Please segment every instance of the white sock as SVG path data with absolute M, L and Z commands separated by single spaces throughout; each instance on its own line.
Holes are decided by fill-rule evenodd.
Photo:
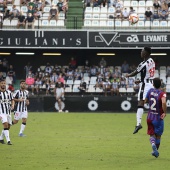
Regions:
M 3 129 L 0 136 L 0 140 L 3 140 L 4 138 L 4 131 Z
M 20 132 L 18 133 L 23 133 L 26 125 L 22 124 L 21 123 Z
M 7 142 L 10 141 L 9 132 L 9 130 L 4 130 L 4 134 Z
M 142 117 L 144 110 L 143 108 L 139 108 L 138 107 L 136 116 L 137 120 L 137 127 L 140 123 L 141 125 Z

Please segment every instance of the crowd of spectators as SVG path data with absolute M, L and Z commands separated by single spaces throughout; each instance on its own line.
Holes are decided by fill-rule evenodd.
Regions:
M 115 11 L 113 15 L 110 15 L 109 19 L 116 18 L 114 19 L 128 20 L 130 14 L 131 15 L 133 13 L 137 13 L 138 15 L 138 11 L 135 11 L 135 7 L 134 9 L 133 6 L 129 7 L 128 6 L 124 6 L 124 1 L 122 0 L 84 0 L 83 2 L 85 5 L 85 7 L 115 7 Z M 170 0 L 163 0 L 157 1 L 159 0 L 155 0 L 153 1 L 153 5 L 152 7 L 150 6 L 146 7 L 146 10 L 142 12 L 144 12 L 144 21 L 162 20 L 166 20 L 168 19 L 168 15 L 170 14 L 169 10 L 170 4 Z
M 18 6 L 15 5 L 15 0 L 10 0 L 4 1 L 6 0 L 0 0 L 0 23 L 4 24 L 3 23 L 4 18 L 5 19 L 9 19 L 11 20 L 16 19 L 18 20 L 18 24 L 15 26 L 18 28 L 21 26 L 26 29 L 29 27 L 34 28 L 34 24 L 35 20 L 37 20 L 43 18 L 44 11 L 44 7 L 49 6 L 51 7 L 50 12 L 49 10 L 48 20 L 55 19 L 56 21 L 58 20 L 58 16 L 61 11 L 65 13 L 68 11 L 68 0 L 59 0 L 58 3 L 54 4 L 51 1 L 50 4 L 48 0 L 20 0 L 20 5 Z M 24 6 L 27 8 L 26 13 L 23 12 L 25 11 L 20 10 L 20 6 L 21 7 Z M 9 4 L 13 5 L 10 11 L 7 6 Z
M 71 86 L 72 90 L 75 83 L 69 85 L 68 81 L 76 82 L 74 81 L 78 80 L 81 82 L 78 87 L 77 87 L 82 94 L 88 92 L 89 86 L 93 86 L 96 89 L 100 89 L 105 96 L 109 95 L 113 96 L 114 95 L 123 95 L 119 91 L 120 88 L 133 88 L 134 95 L 138 93 L 139 85 L 135 84 L 136 77 L 125 78 L 125 74 L 132 72 L 136 69 L 136 64 L 129 64 L 125 59 L 120 66 L 110 66 L 104 58 L 101 59 L 97 65 L 91 65 L 89 61 L 86 59 L 84 65 L 80 66 L 77 64 L 77 60 L 72 56 L 69 63 L 65 66 L 53 65 L 49 62 L 46 63 L 46 65 L 36 68 L 32 67 L 31 63 L 29 61 L 23 68 L 25 75 L 22 79 L 25 79 L 27 84 L 28 88 L 32 95 L 36 94 L 37 95 L 42 94 L 49 95 L 53 94 L 53 90 L 57 83 L 62 83 L 65 89 Z M 9 63 L 5 57 L 0 60 L 0 78 L 6 78 L 7 88 L 13 91 L 17 77 L 15 70 L 12 64 Z M 165 76 L 166 78 L 170 77 L 170 66 L 167 66 Z M 165 90 L 166 85 L 166 81 L 162 81 L 162 89 Z M 90 78 L 96 78 L 96 82 L 90 83 Z

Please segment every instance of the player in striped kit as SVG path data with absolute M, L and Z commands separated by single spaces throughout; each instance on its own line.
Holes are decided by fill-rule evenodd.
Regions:
M 20 83 L 20 89 L 15 91 L 13 95 L 15 103 L 14 119 L 12 123 L 15 124 L 17 124 L 20 119 L 22 119 L 22 123 L 20 129 L 19 136 L 21 137 L 26 136 L 23 133 L 25 129 L 27 119 L 28 115 L 27 106 L 29 105 L 28 92 L 26 89 L 26 84 L 25 80 L 21 80 Z
M 151 52 L 151 48 L 149 47 L 144 47 L 141 52 L 141 57 L 143 60 L 138 66 L 136 70 L 131 73 L 126 75 L 126 77 L 132 77 L 138 74 L 139 72 L 141 75 L 141 80 L 137 81 L 134 82 L 137 84 L 141 83 L 140 84 L 140 88 L 138 94 L 138 107 L 136 116 L 137 120 L 137 126 L 136 124 L 135 129 L 133 133 L 134 134 L 136 134 L 142 127 L 141 123 L 142 119 L 142 116 L 144 111 L 143 106 L 144 108 L 144 101 L 147 93 L 152 87 L 153 89 L 153 81 L 155 70 L 155 63 L 151 57 L 150 56 Z
M 15 109 L 14 108 L 14 102 L 13 97 L 11 91 L 7 90 L 6 89 L 6 81 L 4 79 L 0 79 L 0 119 L 3 125 L 3 129 L 0 137 L 0 143 L 5 144 L 4 139 L 4 135 L 6 139 L 8 145 L 12 145 L 10 141 L 9 131 L 10 127 L 11 123 L 12 125 L 11 110 Z
M 154 88 L 150 89 L 147 94 L 145 101 L 145 102 L 149 102 L 149 109 L 147 117 L 147 122 L 148 128 L 147 132 L 149 136 L 150 134 L 150 142 L 152 146 L 153 151 L 152 154 L 154 156 L 157 158 L 159 155 L 158 148 L 159 150 L 161 135 L 163 134 L 164 128 L 164 119 L 166 115 L 167 108 L 166 101 L 166 93 L 161 90 L 160 91 L 161 84 L 161 80 L 158 78 L 154 78 L 153 81 Z

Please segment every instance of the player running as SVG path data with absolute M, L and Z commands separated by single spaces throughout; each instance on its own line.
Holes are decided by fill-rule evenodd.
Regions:
M 154 78 L 153 81 L 154 88 L 150 89 L 147 94 L 145 101 L 145 102 L 149 102 L 149 109 L 147 117 L 147 123 L 148 127 L 147 134 L 150 135 L 150 142 L 152 146 L 153 151 L 152 154 L 154 156 L 157 158 L 159 155 L 158 148 L 159 150 L 161 135 L 163 134 L 164 128 L 164 119 L 166 115 L 167 108 L 166 101 L 166 93 L 161 90 L 160 91 L 161 84 L 161 80 L 158 78 Z
M 137 124 L 133 133 L 134 134 L 136 134 L 142 127 L 141 123 L 142 119 L 142 116 L 144 111 L 143 106 L 144 108 L 144 101 L 147 93 L 152 87 L 153 89 L 153 81 L 155 70 L 155 63 L 151 57 L 150 56 L 151 52 L 151 48 L 149 47 L 144 47 L 141 52 L 141 57 L 143 60 L 138 66 L 136 70 L 131 73 L 126 75 L 126 77 L 132 77 L 138 74 L 139 72 L 141 75 L 141 80 L 134 82 L 137 84 L 141 83 L 140 84 L 140 86 L 138 94 L 138 107 L 136 116 L 137 120 Z

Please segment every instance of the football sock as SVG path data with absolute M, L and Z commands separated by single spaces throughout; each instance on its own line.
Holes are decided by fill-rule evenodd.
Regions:
M 142 117 L 144 110 L 142 106 L 140 107 L 138 107 L 136 116 L 137 120 L 137 125 L 138 127 L 140 123 L 141 125 Z
M 4 134 L 7 142 L 10 141 L 9 133 L 9 129 L 8 128 L 4 128 Z
M 26 123 L 22 123 L 21 125 L 20 132 L 18 133 L 23 133 L 24 129 L 25 129 Z
M 155 137 L 151 136 L 150 139 L 150 141 L 151 145 L 156 143 L 156 141 Z
M 4 138 L 4 131 L 3 129 L 0 136 L 0 140 L 3 140 Z
M 160 139 L 156 139 L 156 143 L 157 151 L 159 149 L 160 143 Z

